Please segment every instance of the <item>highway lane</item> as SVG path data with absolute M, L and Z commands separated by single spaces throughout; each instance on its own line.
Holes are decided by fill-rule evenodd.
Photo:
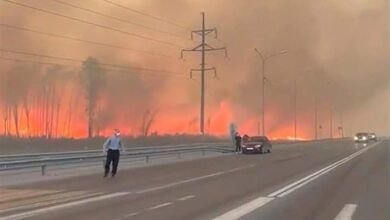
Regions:
M 54 179 L 61 179 L 73 176 L 80 176 L 92 173 L 100 173 L 102 164 L 103 157 L 85 160 L 59 161 L 46 162 L 22 163 L 22 169 L 18 169 L 4 170 L 0 171 L 0 187 L 16 185 L 27 181 L 30 182 L 37 182 Z M 199 150 L 184 153 L 184 151 L 179 154 L 173 153 L 172 151 L 166 155 L 151 155 L 147 154 L 148 158 L 142 155 L 140 158 L 133 158 L 128 155 L 121 155 L 121 168 L 132 168 L 167 163 L 173 163 L 179 160 L 189 160 L 204 157 L 209 157 L 220 156 L 233 150 L 233 146 L 226 146 L 226 144 L 216 143 L 212 145 L 209 143 L 202 145 L 186 145 L 166 146 L 141 148 L 145 150 L 151 148 L 156 150 L 166 148 L 171 150 L 178 147 L 183 148 L 194 149 L 200 146 L 205 147 L 210 150 L 195 152 Z M 273 144 L 277 148 L 287 145 L 295 144 L 293 142 L 288 143 L 281 141 L 279 141 Z M 63 153 L 67 154 L 71 153 L 76 157 L 82 156 L 83 152 L 77 152 L 81 154 L 79 155 L 75 152 L 64 152 L 57 155 L 62 158 Z M 45 176 L 41 176 L 42 169 L 41 164 L 46 164 Z M 6 158 L 11 160 L 19 157 L 30 156 L 29 155 L 15 155 L 10 158 Z M 38 154 L 33 156 L 51 156 L 52 152 L 48 154 Z M 24 166 L 35 165 L 29 168 Z M 77 169 L 77 173 L 73 171 Z M 16 168 L 21 165 L 16 165 Z M 0 157 L 0 163 L 2 160 Z
M 249 214 L 242 219 L 248 220 L 253 219 L 268 219 L 272 220 L 293 219 L 306 219 L 327 220 L 331 219 L 342 220 L 370 220 L 368 219 L 383 220 L 390 219 L 390 151 L 389 140 L 371 149 L 367 152 L 330 172 L 320 177 L 301 189 L 294 192 L 284 198 L 278 199 L 258 210 Z
M 354 145 L 350 140 L 310 143 L 303 143 L 275 148 L 272 154 L 262 155 L 234 155 L 183 162 L 121 171 L 118 177 L 111 179 L 102 179 L 101 175 L 91 175 L 63 180 L 59 180 L 36 184 L 30 184 L 2 190 L 10 195 L 6 201 L 0 202 L 0 220 L 23 219 L 173 219 L 210 219 L 224 214 L 259 197 L 264 197 L 277 190 L 318 170 L 365 148 Z M 285 197 L 276 199 L 251 213 L 246 213 L 243 218 L 258 219 L 334 219 L 338 212 L 347 204 L 357 204 L 356 200 L 342 201 L 331 199 L 337 197 L 346 198 L 341 191 L 348 195 L 351 188 L 343 184 L 343 179 L 348 179 L 347 173 L 340 172 L 358 161 L 367 160 L 368 167 L 361 165 L 356 167 L 357 176 L 349 181 L 375 173 L 371 169 L 383 164 L 385 168 L 379 170 L 376 178 L 382 182 L 377 187 L 383 198 L 384 205 L 389 205 L 386 194 L 386 187 L 389 169 L 388 165 L 389 153 L 388 142 L 383 142 L 361 154 Z M 365 215 L 364 208 L 372 210 L 371 206 L 358 203 L 356 210 L 356 215 Z M 26 190 L 37 195 L 28 197 L 26 192 L 24 199 L 15 199 L 13 195 Z M 60 195 L 57 199 L 44 199 L 47 194 L 39 195 L 44 192 Z M 70 193 L 75 193 L 83 198 L 73 200 L 64 198 Z M 41 199 L 46 201 L 34 206 L 29 205 L 29 200 L 37 200 Z M 377 211 L 379 219 L 389 216 L 383 212 Z M 366 194 L 374 200 L 376 194 L 367 190 Z M 13 201 L 13 206 L 4 206 Z M 23 206 L 17 203 L 24 200 Z M 374 181 L 370 184 L 375 186 Z M 304 209 L 305 205 L 309 207 Z
M 13 186 L 20 184 L 46 181 L 56 179 L 62 179 L 72 177 L 81 176 L 93 173 L 102 173 L 103 160 L 98 161 L 94 161 L 77 163 L 61 164 L 56 165 L 52 164 L 46 167 L 45 176 L 42 176 L 41 171 L 41 167 L 26 168 L 18 170 L 0 171 L 0 187 Z M 206 152 L 197 152 L 181 153 L 180 157 L 176 154 L 165 155 L 149 156 L 148 161 L 144 158 L 129 158 L 121 157 L 120 164 L 121 169 L 151 166 L 170 163 L 174 163 L 180 161 L 197 159 L 199 158 L 216 157 L 225 155 L 227 153 L 213 152 L 204 151 Z

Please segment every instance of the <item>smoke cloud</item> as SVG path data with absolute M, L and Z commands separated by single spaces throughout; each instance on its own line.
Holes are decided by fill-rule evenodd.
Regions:
M 206 132 L 219 135 L 227 135 L 229 123 L 236 123 L 242 133 L 257 134 L 261 114 L 261 62 L 253 48 L 258 49 L 267 56 L 287 49 L 288 53 L 268 59 L 265 66 L 266 84 L 266 133 L 275 138 L 283 138 L 294 135 L 294 82 L 296 82 L 298 136 L 304 138 L 314 138 L 315 107 L 317 102 L 319 136 L 325 138 L 330 136 L 330 114 L 332 118 L 334 136 L 339 135 L 338 127 L 343 127 L 345 135 L 350 135 L 358 131 L 373 131 L 387 135 L 390 127 L 389 108 L 389 78 L 387 73 L 389 53 L 389 27 L 388 6 L 381 0 L 318 1 L 306 0 L 241 1 L 225 0 L 210 1 L 206 0 L 142 0 L 134 1 L 116 0 L 112 1 L 182 25 L 189 29 L 177 27 L 115 6 L 104 1 L 66 1 L 75 5 L 170 33 L 163 33 L 111 19 L 52 1 L 18 0 L 26 4 L 177 45 L 182 47 L 152 41 L 25 8 L 6 2 L 0 2 L 0 23 L 123 47 L 115 48 L 28 32 L 0 26 L 1 46 L 0 57 L 9 59 L 0 59 L 0 132 L 16 134 L 16 124 L 21 135 L 50 136 L 85 136 L 87 132 L 87 120 L 85 92 L 81 83 L 82 63 L 76 61 L 11 53 L 3 50 L 22 51 L 84 61 L 91 56 L 103 65 L 106 84 L 98 101 L 95 117 L 95 134 L 108 135 L 113 128 L 120 128 L 124 134 L 137 135 L 145 133 L 145 123 L 149 120 L 151 124 L 147 134 L 197 133 L 199 125 L 200 76 L 196 71 L 190 80 L 189 69 L 199 67 L 200 58 L 198 53 L 185 54 L 185 60 L 178 59 L 182 48 L 193 48 L 201 41 L 197 38 L 190 40 L 190 29 L 199 29 L 201 24 L 200 12 L 206 12 L 206 26 L 217 27 L 219 40 L 209 36 L 208 43 L 216 47 L 224 46 L 228 47 L 228 59 L 220 52 L 207 53 L 207 67 L 217 66 L 218 79 L 214 78 L 212 72 L 207 72 L 206 85 Z M 145 71 L 135 67 L 159 70 L 164 72 Z M 131 51 L 122 48 L 147 51 L 153 54 Z M 19 62 L 27 59 L 38 63 Z M 48 63 L 60 64 L 54 67 Z M 108 66 L 103 64 L 114 64 L 118 66 Z M 19 121 L 15 123 L 16 113 Z

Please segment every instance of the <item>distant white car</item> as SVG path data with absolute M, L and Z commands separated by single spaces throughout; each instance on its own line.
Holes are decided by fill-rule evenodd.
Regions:
M 375 133 L 370 133 L 369 135 L 369 139 L 372 141 L 377 141 L 377 137 Z
M 369 133 L 357 133 L 354 137 L 354 141 L 357 142 L 359 142 L 366 143 L 370 141 L 370 137 Z

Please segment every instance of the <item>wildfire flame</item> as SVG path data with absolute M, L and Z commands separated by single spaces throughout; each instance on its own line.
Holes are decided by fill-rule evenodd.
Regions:
M 87 136 L 86 121 L 86 116 L 80 109 L 72 108 L 76 114 L 71 120 L 71 124 L 67 123 L 69 115 L 64 111 L 60 111 L 58 117 L 58 124 L 46 125 L 42 125 L 40 121 L 43 110 L 38 107 L 31 109 L 29 121 L 25 115 L 21 114 L 22 116 L 19 121 L 20 136 L 27 137 L 41 136 L 46 133 L 43 131 L 48 128 L 52 128 L 52 137 L 64 137 L 83 138 Z M 162 112 L 156 116 L 151 125 L 149 134 L 157 134 L 161 135 L 170 134 L 191 134 L 195 135 L 199 134 L 199 116 L 198 118 L 196 109 L 190 112 Z M 228 126 L 235 121 L 235 115 L 230 105 L 227 101 L 223 101 L 217 106 L 207 107 L 208 116 L 205 121 L 205 130 L 207 134 L 219 136 L 228 136 Z M 140 135 L 139 128 L 139 124 L 126 121 L 119 122 L 115 119 L 112 124 L 108 124 L 104 129 L 99 130 L 99 136 L 108 136 L 112 134 L 113 129 L 119 128 L 122 134 L 130 136 L 135 136 Z M 252 117 L 238 124 L 238 130 L 241 134 L 256 135 L 258 132 L 258 121 L 257 117 Z M 287 139 L 294 140 L 292 125 L 280 127 L 276 130 L 268 132 L 268 137 L 272 139 Z M 309 135 L 300 133 L 297 140 L 305 140 L 310 139 Z M 14 135 L 15 127 L 11 122 L 12 132 Z M 117 117 L 120 118 L 120 112 Z

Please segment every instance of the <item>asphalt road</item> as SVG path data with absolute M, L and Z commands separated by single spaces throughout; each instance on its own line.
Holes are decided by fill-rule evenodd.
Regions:
M 117 177 L 104 179 L 98 174 L 25 185 L 0 189 L 0 220 L 35 219 L 39 220 L 92 219 L 122 220 L 127 219 L 158 219 L 165 220 L 186 219 L 219 219 L 314 220 L 349 220 L 386 220 L 390 219 L 390 141 L 382 141 L 365 146 L 357 145 L 348 140 L 286 145 L 275 148 L 271 154 L 259 155 L 232 155 L 126 170 L 120 170 Z

